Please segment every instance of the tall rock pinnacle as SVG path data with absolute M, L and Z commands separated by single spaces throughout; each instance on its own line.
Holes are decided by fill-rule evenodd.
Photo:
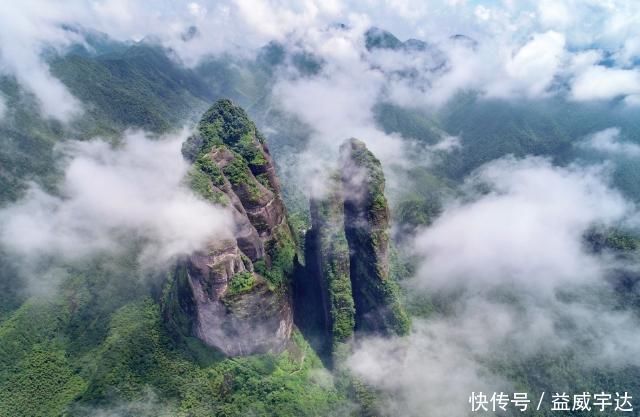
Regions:
M 380 161 L 367 149 L 364 143 L 356 139 L 350 139 L 343 144 L 340 149 L 341 174 L 344 198 L 345 232 L 350 250 L 350 272 L 356 311 L 355 331 L 370 331 L 382 333 L 405 333 L 408 329 L 408 317 L 401 307 L 395 283 L 389 278 L 389 252 L 390 216 L 387 201 L 384 194 L 385 184 L 384 175 Z
M 206 344 L 232 356 L 268 352 L 279 352 L 287 345 L 293 326 L 292 309 L 290 303 L 288 275 L 293 268 L 295 248 L 273 163 L 264 139 L 242 109 L 234 105 L 228 100 L 219 100 L 205 113 L 198 126 L 198 132 L 187 140 L 183 148 L 184 156 L 193 162 L 190 178 L 192 188 L 214 204 L 226 206 L 233 214 L 236 226 L 235 240 L 222 240 L 212 235 L 210 245 L 204 250 L 194 253 L 178 265 L 164 301 L 165 316 L 177 332 L 186 337 L 195 336 Z

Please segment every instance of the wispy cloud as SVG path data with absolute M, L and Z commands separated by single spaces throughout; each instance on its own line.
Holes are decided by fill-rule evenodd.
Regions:
M 24 198 L 0 210 L 0 243 L 8 250 L 26 263 L 39 257 L 57 256 L 65 260 L 74 260 L 101 253 L 117 254 L 129 247 L 128 242 L 141 245 L 140 263 L 144 266 L 165 266 L 177 256 L 187 254 L 203 246 L 211 239 L 229 237 L 234 225 L 225 209 L 215 207 L 197 197 L 187 188 L 183 180 L 189 165 L 181 158 L 180 147 L 186 133 L 156 140 L 150 139 L 140 132 L 128 132 L 121 146 L 113 147 L 105 141 L 97 140 L 67 144 L 63 150 L 68 160 L 59 195 L 52 195 L 33 185 Z
M 593 225 L 616 226 L 635 216 L 636 207 L 610 187 L 606 172 L 599 168 L 555 167 L 547 160 L 531 157 L 524 159 L 508 158 L 494 162 L 478 170 L 469 180 L 469 185 L 482 184 L 483 192 L 463 199 L 445 209 L 439 219 L 416 236 L 414 247 L 420 266 L 408 285 L 411 293 L 448 301 L 447 312 L 416 320 L 412 333 L 405 338 L 365 340 L 358 344 L 349 362 L 350 368 L 367 381 L 389 395 L 385 404 L 393 415 L 406 416 L 435 415 L 468 415 L 467 399 L 471 391 L 513 391 L 516 382 L 497 376 L 496 362 L 504 366 L 504 360 L 520 363 L 537 355 L 560 358 L 569 348 L 582 371 L 595 368 L 612 369 L 637 364 L 640 324 L 632 312 L 612 307 L 608 279 L 613 268 L 633 268 L 602 254 L 596 254 L 585 245 L 584 235 Z
M 435 78 L 427 73 L 423 56 L 412 55 L 389 61 L 394 65 L 405 61 L 414 62 L 423 79 L 423 101 L 432 96 L 444 101 L 450 92 L 460 88 L 477 88 L 493 96 L 517 96 L 536 97 L 547 94 L 555 76 L 575 77 L 571 88 L 572 96 L 579 100 L 605 99 L 638 94 L 637 71 L 631 67 L 640 54 L 638 43 L 633 41 L 640 33 L 635 23 L 640 15 L 640 6 L 632 2 L 613 0 L 608 2 L 567 0 L 537 2 L 405 1 L 378 2 L 335 0 L 327 2 L 312 0 L 297 2 L 282 0 L 243 1 L 238 0 L 161 3 L 145 1 L 102 0 L 93 2 L 76 0 L 54 5 L 36 0 L 27 0 L 5 6 L 0 22 L 0 58 L 2 70 L 11 74 L 39 98 L 45 115 L 66 120 L 81 110 L 81 106 L 50 73 L 42 54 L 46 50 L 62 50 L 70 44 L 82 41 L 76 33 L 63 29 L 63 24 L 77 25 L 104 32 L 119 40 L 155 39 L 171 49 L 187 64 L 194 65 L 203 56 L 225 52 L 247 56 L 271 40 L 295 43 L 310 44 L 318 31 L 337 21 L 356 28 L 365 24 L 380 26 L 404 38 L 422 38 L 441 46 L 450 66 L 448 73 Z M 603 51 L 615 58 L 612 67 L 594 65 L 579 73 L 573 73 L 566 64 L 568 57 L 585 50 Z M 460 32 L 477 39 L 481 48 L 474 52 L 459 53 L 448 41 L 450 36 Z M 353 46 L 333 44 L 339 49 L 333 51 L 327 43 L 311 50 L 330 59 L 343 59 L 334 53 L 350 46 L 352 53 L 361 52 Z M 191 26 L 198 28 L 194 36 L 184 37 Z
M 3 95 L 1 93 L 0 95 L 0 120 L 2 120 L 6 114 L 7 108 L 6 101 Z
M 584 148 L 591 149 L 596 151 L 614 156 L 629 157 L 635 157 L 640 156 L 640 145 L 632 142 L 622 140 L 620 128 L 613 127 L 595 133 L 589 136 L 582 142 L 579 145 Z

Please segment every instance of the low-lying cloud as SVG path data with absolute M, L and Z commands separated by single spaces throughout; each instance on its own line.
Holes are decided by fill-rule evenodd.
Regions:
M 488 186 L 490 191 L 469 202 L 464 202 L 448 208 L 434 224 L 417 237 L 415 249 L 426 258 L 419 276 L 428 278 L 416 280 L 416 284 L 432 290 L 459 285 L 478 287 L 499 283 L 543 287 L 548 284 L 554 287 L 560 282 L 594 279 L 600 275 L 600 263 L 585 250 L 582 240 L 583 235 L 591 225 L 611 226 L 622 221 L 633 212 L 634 208 L 621 194 L 608 186 L 602 167 L 576 167 L 563 168 L 552 166 L 548 160 L 532 157 L 522 160 L 507 158 L 489 164 L 477 171 L 467 182 Z
M 538 356 L 561 357 L 571 351 L 582 372 L 597 368 L 610 370 L 639 365 L 640 322 L 632 311 L 614 307 L 615 292 L 607 281 L 615 268 L 637 273 L 637 268 L 606 253 L 597 253 L 589 248 L 583 237 L 593 226 L 614 227 L 633 223 L 636 207 L 610 186 L 606 170 L 601 167 L 555 166 L 545 159 L 533 157 L 522 159 L 507 157 L 480 168 L 466 181 L 471 194 L 450 205 L 434 223 L 416 236 L 414 248 L 421 265 L 408 284 L 412 295 L 420 294 L 445 303 L 447 308 L 428 317 L 415 319 L 413 332 L 405 338 L 361 340 L 347 364 L 357 375 L 389 395 L 384 404 L 394 416 L 460 416 L 469 414 L 468 398 L 471 392 L 513 392 L 516 385 L 497 370 L 514 362 L 521 363 Z
M 592 65 L 576 75 L 573 81 L 571 90 L 572 98 L 579 101 L 598 100 L 608 100 L 620 97 L 625 97 L 632 105 L 640 95 L 640 71 L 633 69 L 628 69 L 612 68 L 602 65 Z
M 599 152 L 609 156 L 620 157 L 636 157 L 640 156 L 640 145 L 632 142 L 626 141 L 622 138 L 621 131 L 618 127 L 613 127 L 611 128 L 605 129 L 588 136 L 584 141 L 579 144 L 581 147 Z
M 385 393 L 383 406 L 386 414 L 403 417 L 416 417 L 428 415 L 433 417 L 464 416 L 467 409 L 466 399 L 471 392 L 490 387 L 499 390 L 508 391 L 510 384 L 473 359 L 472 353 L 452 333 L 449 326 L 456 324 L 443 321 L 425 323 L 420 321 L 414 324 L 412 334 L 405 338 L 396 338 L 392 339 L 378 338 L 368 339 L 363 343 L 356 347 L 354 354 L 349 358 L 348 365 L 354 373 Z
M 334 58 L 342 60 L 347 49 L 352 56 L 360 55 L 362 43 L 334 42 L 318 43 L 318 34 L 337 22 L 345 25 L 352 34 L 361 34 L 361 27 L 374 25 L 387 29 L 402 38 L 419 38 L 429 42 L 427 50 L 375 51 L 366 64 L 393 72 L 413 73 L 410 80 L 393 77 L 384 83 L 388 97 L 400 103 L 442 104 L 459 89 L 476 89 L 491 97 L 514 98 L 538 98 L 561 92 L 576 100 L 606 100 L 624 96 L 629 103 L 638 103 L 640 80 L 635 64 L 640 54 L 636 21 L 640 15 L 640 7 L 633 2 L 614 0 L 608 2 L 567 0 L 535 2 L 475 2 L 447 0 L 378 2 L 341 0 L 292 2 L 287 0 L 238 0 L 181 2 L 161 5 L 147 1 L 102 0 L 90 2 L 75 0 L 53 5 L 37 0 L 26 0 L 6 6 L 0 19 L 0 71 L 15 76 L 25 88 L 36 95 L 46 116 L 68 120 L 82 109 L 81 105 L 50 72 L 46 58 L 54 51 L 63 53 L 73 43 L 83 43 L 82 37 L 64 25 L 102 31 L 117 40 L 130 41 L 152 39 L 171 49 L 188 66 L 196 65 L 203 57 L 225 53 L 248 57 L 253 56 L 259 47 L 274 39 L 295 48 L 302 46 L 331 65 Z M 469 35 L 478 42 L 471 49 L 449 38 L 457 34 Z M 587 52 L 599 58 L 579 67 L 574 66 L 574 60 Z M 362 73 L 361 66 L 354 66 L 352 74 Z M 361 92 L 358 82 L 350 92 Z M 446 72 L 440 67 L 446 61 Z
M 232 220 L 227 212 L 202 200 L 185 186 L 184 178 L 189 166 L 181 157 L 180 148 L 186 133 L 155 139 L 148 138 L 143 132 L 127 132 L 121 144 L 115 147 L 102 140 L 66 143 L 62 151 L 68 159 L 59 195 L 52 195 L 33 185 L 23 199 L 3 209 L 0 213 L 0 243 L 20 259 L 36 259 L 42 256 L 58 256 L 66 260 L 73 260 L 103 252 L 118 253 L 134 242 L 141 247 L 140 261 L 146 266 L 162 266 L 176 257 L 201 248 L 211 239 L 229 237 L 232 231 Z
M 74 415 L 85 417 L 126 417 L 130 416 L 143 417 L 172 417 L 178 414 L 177 408 L 175 404 L 164 402 L 158 396 L 151 388 L 146 388 L 143 392 L 141 398 L 127 402 L 123 401 L 107 407 L 98 407 L 76 406 L 73 408 Z
M 0 94 L 0 121 L 3 119 L 6 114 L 7 108 L 6 101 L 2 94 Z

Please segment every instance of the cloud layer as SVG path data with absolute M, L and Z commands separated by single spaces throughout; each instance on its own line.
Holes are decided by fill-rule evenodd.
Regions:
M 630 158 L 640 156 L 640 145 L 635 143 L 626 141 L 622 138 L 620 129 L 616 127 L 612 127 L 595 133 L 587 137 L 584 141 L 579 144 L 580 147 L 593 150 L 604 154 L 608 156 L 619 157 L 625 157 Z
M 498 377 L 492 364 L 525 361 L 537 355 L 560 358 L 570 350 L 583 370 L 598 368 L 610 370 L 630 365 L 638 366 L 640 324 L 636 316 L 627 310 L 614 308 L 612 290 L 606 280 L 614 269 L 635 268 L 605 253 L 595 253 L 585 244 L 584 235 L 593 226 L 616 226 L 634 221 L 637 208 L 610 187 L 606 169 L 590 167 L 556 167 L 544 159 L 530 157 L 525 159 L 507 158 L 490 163 L 477 171 L 466 181 L 471 194 L 451 204 L 434 224 L 417 235 L 414 247 L 420 266 L 409 284 L 411 294 L 446 300 L 447 310 L 416 321 L 412 334 L 404 338 L 386 339 L 366 339 L 358 344 L 348 364 L 354 372 L 389 395 L 385 405 L 393 415 L 417 417 L 426 413 L 434 416 L 467 415 L 469 409 L 466 400 L 472 391 L 514 391 L 514 382 Z
M 439 289 L 461 285 L 480 288 L 497 283 L 556 288 L 559 284 L 577 280 L 590 281 L 600 276 L 599 262 L 584 249 L 582 238 L 589 227 L 597 224 L 610 227 L 633 213 L 634 207 L 604 181 L 602 169 L 573 167 L 567 168 L 554 167 L 546 160 L 532 157 L 522 160 L 508 158 L 497 161 L 480 169 L 468 182 L 488 186 L 491 191 L 472 201 L 450 207 L 431 227 L 417 237 L 416 249 L 426 259 L 421 268 L 421 276 L 429 277 L 415 283 L 430 289 Z
M 50 73 L 45 58 L 52 50 L 62 51 L 72 43 L 83 42 L 78 33 L 64 29 L 65 24 L 104 32 L 118 40 L 154 39 L 172 49 L 187 65 L 195 65 L 203 56 L 225 52 L 243 56 L 252 56 L 257 48 L 272 40 L 305 47 L 332 65 L 340 64 L 347 56 L 357 57 L 362 51 L 362 42 L 352 42 L 362 29 L 374 25 L 389 30 L 402 38 L 421 38 L 440 49 L 439 54 L 448 61 L 447 72 L 433 73 L 433 57 L 423 51 L 408 51 L 374 57 L 373 61 L 388 70 L 401 64 L 417 71 L 417 77 L 408 86 L 406 81 L 388 80 L 389 95 L 399 100 L 422 96 L 421 102 L 441 103 L 456 89 L 475 88 L 493 97 L 542 97 L 556 88 L 555 79 L 564 79 L 573 100 L 605 100 L 626 96 L 629 102 L 636 103 L 640 92 L 640 78 L 636 64 L 640 56 L 639 29 L 635 23 L 640 16 L 640 4 L 623 0 L 612 0 L 607 2 L 567 0 L 534 2 L 449 0 L 369 2 L 344 0 L 295 2 L 286 0 L 163 2 L 108 0 L 91 1 L 73 0 L 55 6 L 38 0 L 27 0 L 6 6 L 0 19 L 0 70 L 15 76 L 30 91 L 38 97 L 45 115 L 66 121 L 81 110 L 81 106 Z M 319 42 L 318 34 L 336 23 L 345 23 L 350 29 L 349 41 L 335 37 Z M 451 42 L 450 35 L 467 34 L 478 41 L 476 50 L 463 49 Z M 189 36 L 185 36 L 193 26 L 198 29 Z M 362 82 L 371 81 L 365 72 Z M 360 65 L 355 65 L 352 71 L 359 71 Z M 592 58 L 585 61 L 585 51 Z
M 0 121 L 3 119 L 6 114 L 7 109 L 6 102 L 6 101 L 2 94 L 0 94 Z
M 196 196 L 182 182 L 189 165 L 181 158 L 180 147 L 185 134 L 153 140 L 138 132 L 128 132 L 121 146 L 115 147 L 101 140 L 85 142 L 68 143 L 64 149 L 68 162 L 59 195 L 52 195 L 33 185 L 24 198 L 0 211 L 0 244 L 25 261 L 44 256 L 59 256 L 68 261 L 103 252 L 118 253 L 134 243 L 141 245 L 141 263 L 147 266 L 163 266 L 177 256 L 189 253 L 203 246 L 209 239 L 229 237 L 234 226 L 228 213 L 207 203 Z

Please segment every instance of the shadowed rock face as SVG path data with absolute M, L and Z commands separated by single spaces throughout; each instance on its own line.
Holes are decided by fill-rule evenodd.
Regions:
M 207 253 L 194 253 L 181 268 L 185 270 L 191 295 L 188 308 L 194 310 L 193 325 L 193 332 L 200 340 L 230 356 L 279 351 L 285 348 L 290 335 L 292 322 L 290 305 L 285 296 L 272 292 L 265 279 L 253 271 L 252 264 L 242 253 L 234 241 L 223 241 Z M 253 279 L 249 288 L 239 291 L 232 288 L 234 277 L 240 277 Z
M 293 321 L 288 282 L 278 277 L 287 276 L 286 265 L 293 263 L 292 237 L 271 156 L 260 134 L 243 110 L 226 100 L 220 100 L 206 112 L 199 124 L 198 132 L 185 143 L 182 153 L 194 163 L 191 175 L 193 188 L 213 203 L 223 205 L 231 209 L 236 225 L 234 239 L 222 240 L 213 235 L 207 250 L 195 252 L 176 268 L 172 290 L 165 303 L 165 314 L 169 322 L 185 324 L 179 330 L 185 336 L 195 336 L 206 344 L 232 356 L 281 351 L 286 347 L 292 331 Z
M 198 298 L 202 300 L 206 298 L 213 299 L 219 298 L 226 292 L 229 282 L 236 274 L 247 271 L 252 272 L 252 267 L 250 263 L 246 264 L 235 240 L 224 240 L 224 241 L 214 244 L 205 252 L 197 252 L 191 255 L 187 264 L 187 271 L 194 284 L 192 287 L 197 288 Z
M 337 352 L 351 339 L 354 329 L 354 304 L 352 295 L 349 262 L 349 250 L 344 230 L 343 199 L 341 179 L 337 172 L 329 179 L 325 195 L 312 198 L 310 202 L 310 211 L 312 228 L 306 235 L 305 253 L 306 271 L 298 273 L 296 281 L 297 323 L 304 329 L 318 352 L 332 363 Z
M 389 278 L 389 211 L 387 201 L 384 194 L 385 182 L 383 171 L 380 162 L 366 147 L 364 143 L 356 139 L 350 139 L 341 146 L 340 151 L 341 178 L 343 187 L 345 235 L 350 249 L 350 274 L 356 311 L 355 326 L 356 331 L 371 331 L 385 334 L 392 333 L 405 333 L 408 329 L 408 318 L 400 305 L 395 282 Z
M 380 163 L 360 140 L 352 139 L 342 144 L 339 169 L 329 179 L 321 196 L 312 198 L 310 206 L 312 229 L 307 233 L 305 249 L 306 270 L 296 274 L 296 321 L 317 348 L 330 363 L 339 361 L 348 348 L 348 342 L 356 332 L 373 332 L 381 334 L 405 334 L 409 327 L 408 317 L 400 305 L 397 285 L 389 274 L 389 230 L 390 214 L 384 192 L 385 181 Z
M 317 262 L 319 267 L 319 272 L 324 278 L 323 291 L 327 294 L 325 302 L 328 307 L 329 314 L 327 318 L 332 344 L 332 351 L 335 353 L 341 343 L 347 342 L 353 334 L 354 328 L 355 313 L 350 276 L 350 266 L 349 249 L 345 234 L 344 224 L 343 193 L 340 178 L 336 175 L 330 181 L 330 186 L 327 195 L 320 199 L 311 199 L 311 210 L 312 226 L 316 233 Z
M 280 197 L 278 183 L 269 181 L 264 186 L 256 177 L 246 164 L 242 157 L 226 148 L 214 148 L 208 156 L 223 172 L 231 177 L 231 182 L 226 177 L 224 192 L 234 201 L 239 202 L 242 210 L 259 235 L 263 242 L 269 239 L 277 227 L 286 223 L 284 205 Z

